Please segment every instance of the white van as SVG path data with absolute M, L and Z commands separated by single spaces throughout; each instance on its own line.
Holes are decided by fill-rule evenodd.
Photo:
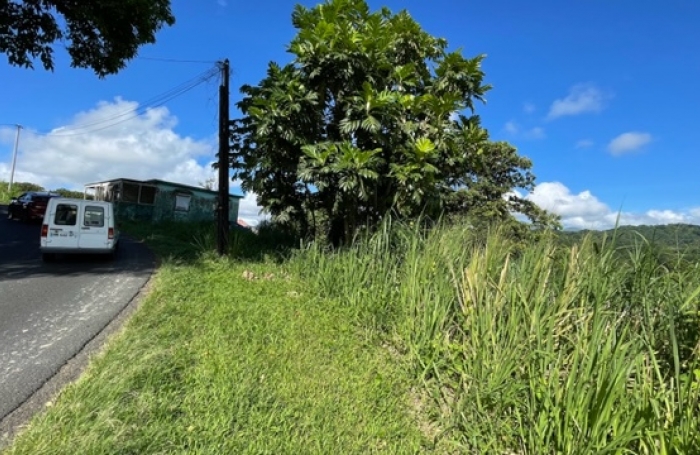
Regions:
M 66 254 L 103 254 L 113 256 L 117 249 L 119 238 L 113 204 L 109 202 L 68 198 L 54 197 L 49 200 L 43 220 L 40 241 L 40 249 L 44 261 L 52 261 L 57 253 Z

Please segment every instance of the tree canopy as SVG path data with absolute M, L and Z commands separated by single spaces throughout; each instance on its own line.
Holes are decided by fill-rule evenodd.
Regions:
M 32 68 L 34 60 L 39 59 L 46 70 L 54 70 L 54 46 L 58 42 L 65 46 L 70 56 L 73 67 L 90 68 L 100 77 L 116 73 L 125 66 L 126 62 L 136 55 L 140 46 L 155 42 L 155 33 L 165 25 L 171 26 L 175 21 L 170 8 L 170 0 L 10 0 L 0 0 L 0 52 L 6 54 L 10 65 Z
M 386 7 L 372 13 L 364 0 L 330 0 L 311 9 L 297 5 L 291 18 L 298 32 L 287 48 L 294 60 L 283 67 L 271 61 L 266 76 L 257 86 L 242 86 L 243 99 L 237 104 L 243 116 L 235 121 L 232 130 L 232 167 L 246 189 L 258 193 L 258 202 L 277 220 L 296 224 L 303 233 L 314 232 L 316 215 L 327 221 L 326 232 L 335 245 L 347 240 L 362 226 L 373 226 L 389 213 L 402 217 L 467 212 L 479 209 L 493 217 L 508 218 L 518 211 L 537 223 L 553 221 L 550 216 L 511 190 L 518 188 L 530 191 L 534 185 L 530 161 L 520 156 L 510 144 L 491 142 L 474 109 L 491 87 L 484 82 L 483 55 L 467 58 L 458 51 L 447 51 L 447 41 L 427 34 L 405 10 L 393 15 Z

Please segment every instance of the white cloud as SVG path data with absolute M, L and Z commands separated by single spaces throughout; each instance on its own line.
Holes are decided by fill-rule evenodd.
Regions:
M 522 129 L 520 125 L 514 121 L 509 121 L 504 125 L 503 130 L 508 134 L 521 137 L 525 139 L 542 139 L 546 137 L 544 129 L 540 127 L 534 127 L 530 129 Z
M 198 186 L 213 178 L 216 188 L 217 172 L 210 167 L 216 153 L 216 143 L 215 139 L 199 140 L 182 136 L 174 131 L 178 120 L 164 107 L 154 108 L 139 116 L 134 117 L 134 111 L 139 107 L 137 103 L 116 98 L 113 102 L 100 102 L 94 109 L 79 113 L 68 124 L 45 135 L 36 134 L 29 129 L 22 130 L 14 180 L 37 183 L 49 189 L 64 188 L 82 190 L 85 183 L 118 178 L 150 179 L 155 178 Z M 11 152 L 16 131 L 13 127 L 0 128 L 0 144 L 6 144 L 9 152 L 0 163 L 0 180 L 9 180 L 11 163 Z
M 609 208 L 588 191 L 584 191 L 578 194 L 572 194 L 566 186 L 559 182 L 545 182 L 536 186 L 532 193 L 527 196 L 528 199 L 534 202 L 539 206 L 545 209 L 556 213 L 564 218 L 578 216 L 597 216 L 608 212 Z
M 508 121 L 504 126 L 504 129 L 507 133 L 512 134 L 517 134 L 519 131 L 519 126 L 516 122 L 512 121 Z
M 592 140 L 584 139 L 583 140 L 579 140 L 576 144 L 576 148 L 588 148 L 593 146 L 594 144 L 594 142 Z
M 619 225 L 655 225 L 681 223 L 700 224 L 700 207 L 684 211 L 658 210 L 653 209 L 642 213 L 612 211 L 610 207 L 599 200 L 589 191 L 583 191 L 577 194 L 572 193 L 566 186 L 559 182 L 545 182 L 536 186 L 534 190 L 525 197 L 545 209 L 560 216 L 565 229 L 609 229 L 614 227 L 619 217 Z
M 546 137 L 544 129 L 540 127 L 535 127 L 529 130 L 528 130 L 524 133 L 524 137 L 530 139 L 542 139 Z
M 261 213 L 261 209 L 257 204 L 257 194 L 250 192 L 245 195 L 245 197 L 239 201 L 239 218 L 251 225 L 254 226 L 264 219 L 270 219 L 269 215 Z
M 661 224 L 674 223 L 683 223 L 688 221 L 693 218 L 692 213 L 682 213 L 676 212 L 669 210 L 650 210 L 645 213 L 645 216 L 651 220 L 657 221 Z M 656 223 L 648 223 L 651 224 L 658 224 Z
M 580 84 L 573 87 L 565 98 L 555 100 L 551 106 L 548 115 L 548 119 L 555 119 L 564 116 L 570 116 L 594 112 L 600 112 L 604 107 L 606 97 L 601 90 L 594 86 L 585 84 Z
M 622 134 L 611 140 L 608 146 L 608 150 L 614 155 L 620 155 L 637 150 L 652 141 L 652 137 L 650 133 L 636 132 L 628 132 Z
M 138 104 L 117 98 L 114 102 L 100 102 L 95 109 L 77 114 L 70 123 L 45 135 L 36 134 L 29 129 L 22 131 L 17 162 L 18 175 L 31 176 L 34 182 L 53 188 L 60 186 L 80 189 L 87 182 L 123 177 L 140 179 L 155 178 L 171 179 L 183 183 L 196 185 L 216 174 L 209 165 L 215 154 L 215 143 L 211 141 L 200 141 L 178 135 L 174 130 L 178 120 L 164 107 L 149 110 L 143 115 L 134 117 L 133 111 L 138 108 Z M 7 134 L 1 134 L 0 141 L 5 142 Z

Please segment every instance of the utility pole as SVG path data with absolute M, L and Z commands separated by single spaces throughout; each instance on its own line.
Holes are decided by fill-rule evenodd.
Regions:
M 8 193 L 11 193 L 14 177 L 14 175 L 18 150 L 20 131 L 23 128 L 20 124 L 15 125 L 17 129 L 13 152 L 13 157 L 9 182 L 8 187 Z
M 219 89 L 219 125 L 218 194 L 217 219 L 217 248 L 218 254 L 223 256 L 227 254 L 230 225 L 229 224 L 229 170 L 230 166 L 229 159 L 229 74 L 229 60 L 225 59 L 220 65 L 222 72 L 222 82 Z

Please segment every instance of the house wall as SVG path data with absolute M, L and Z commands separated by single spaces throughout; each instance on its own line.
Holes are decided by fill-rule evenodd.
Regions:
M 199 191 L 195 189 L 184 188 L 174 185 L 170 185 L 159 183 L 153 213 L 153 221 L 171 220 L 182 221 L 211 221 L 215 220 L 216 216 L 215 208 L 217 203 L 217 195 L 206 191 Z M 176 198 L 178 194 L 190 196 L 189 207 L 187 211 L 180 210 L 176 210 Z M 230 204 L 229 217 L 230 221 L 236 222 L 238 217 L 238 198 L 230 197 Z
M 114 203 L 117 219 L 128 219 L 138 221 L 152 221 L 154 216 L 154 206 L 150 205 L 141 205 L 137 203 L 127 202 L 122 201 Z
M 116 196 L 115 209 L 118 218 L 152 222 L 166 221 L 170 220 L 179 221 L 212 221 L 216 219 L 215 208 L 217 204 L 218 194 L 212 192 L 195 188 L 185 187 L 165 182 L 146 182 L 150 186 L 156 186 L 155 200 L 150 204 L 123 201 L 120 194 Z M 238 218 L 239 204 L 240 197 L 229 197 L 229 221 L 236 223 Z M 176 200 L 178 195 L 190 195 L 187 210 L 176 210 Z M 109 183 L 119 190 L 122 180 L 117 180 Z M 106 196 L 109 191 L 102 190 L 102 197 Z M 107 181 L 103 185 L 108 185 Z

